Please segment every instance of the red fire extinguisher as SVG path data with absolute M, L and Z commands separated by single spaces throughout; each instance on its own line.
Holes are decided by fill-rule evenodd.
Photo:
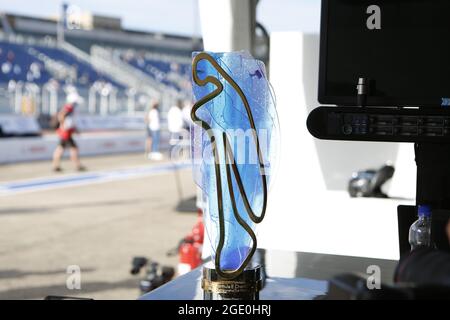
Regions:
M 199 266 L 202 262 L 202 249 L 204 237 L 204 228 L 202 216 L 202 210 L 198 209 L 198 219 L 196 223 L 189 234 L 184 238 L 180 244 L 178 251 L 179 257 L 178 271 L 178 275 L 184 274 Z

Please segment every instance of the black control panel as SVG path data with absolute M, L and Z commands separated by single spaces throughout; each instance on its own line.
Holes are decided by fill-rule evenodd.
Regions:
M 320 107 L 313 110 L 310 114 L 307 121 L 308 129 L 312 135 L 320 139 L 341 140 L 377 141 L 400 142 L 450 142 L 450 110 L 444 109 L 440 109 L 432 110 L 428 109 L 422 110 L 418 108 L 384 108 L 362 107 Z

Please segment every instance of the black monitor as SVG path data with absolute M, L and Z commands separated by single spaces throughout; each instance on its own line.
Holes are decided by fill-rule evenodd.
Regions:
M 359 78 L 366 78 L 369 90 L 366 101 L 367 106 L 388 106 L 450 107 L 450 0 L 322 0 L 320 64 L 319 89 L 319 103 L 347 106 L 356 105 L 356 88 Z

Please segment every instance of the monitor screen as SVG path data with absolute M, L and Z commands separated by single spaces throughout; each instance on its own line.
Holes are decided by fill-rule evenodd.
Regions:
M 368 79 L 369 87 L 366 104 L 370 106 L 392 106 L 405 107 L 409 106 L 450 107 L 450 0 L 445 0 L 322 0 L 319 96 L 320 104 L 355 105 L 357 94 L 356 86 L 360 77 Z

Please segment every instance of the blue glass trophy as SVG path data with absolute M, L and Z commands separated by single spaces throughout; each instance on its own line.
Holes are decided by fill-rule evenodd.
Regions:
M 212 247 L 212 266 L 206 268 L 209 274 L 204 274 L 205 287 L 209 290 L 213 287 L 220 293 L 232 284 L 239 284 L 239 278 L 243 278 L 257 247 L 256 227 L 264 218 L 267 205 L 269 187 L 275 165 L 279 140 L 279 128 L 274 95 L 266 76 L 265 65 L 246 52 L 215 53 L 209 52 L 194 52 L 193 56 L 192 71 L 193 89 L 195 100 L 191 115 L 194 125 L 191 137 L 195 181 L 203 191 L 205 228 Z M 217 283 L 213 286 L 215 278 L 223 289 L 217 289 Z M 212 269 L 215 276 L 210 276 Z

